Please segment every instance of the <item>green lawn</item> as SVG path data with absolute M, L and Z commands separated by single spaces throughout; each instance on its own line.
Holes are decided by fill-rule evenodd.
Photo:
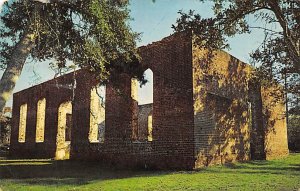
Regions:
M 149 190 L 243 190 L 296 190 L 300 189 L 300 154 L 292 154 L 288 157 L 280 160 L 264 161 L 252 161 L 245 163 L 238 163 L 222 166 L 218 166 L 206 168 L 195 171 L 157 171 L 135 170 L 125 170 L 109 169 L 93 163 L 89 163 L 64 161 L 38 160 L 0 160 L 0 190 L 81 190 Z

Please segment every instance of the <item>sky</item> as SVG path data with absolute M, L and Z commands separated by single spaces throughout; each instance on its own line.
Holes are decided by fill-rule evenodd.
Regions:
M 0 11 L 1 11 L 3 3 L 6 1 L 4 0 L 0 0 Z
M 213 13 L 211 9 L 212 3 L 209 2 L 204 4 L 196 0 L 156 0 L 154 4 L 152 0 L 130 0 L 130 7 L 132 20 L 130 21 L 130 25 L 133 31 L 141 33 L 141 39 L 137 44 L 139 46 L 146 45 L 152 42 L 158 41 L 165 37 L 169 36 L 173 33 L 172 24 L 175 24 L 176 20 L 179 16 L 178 11 L 180 10 L 187 11 L 191 9 L 198 13 L 203 17 L 210 17 Z M 15 88 L 14 93 L 19 91 L 53 78 L 55 73 L 44 63 L 34 63 L 27 59 L 27 64 L 25 65 L 19 80 Z M 255 29 L 251 34 L 240 35 L 228 40 L 232 48 L 226 51 L 244 62 L 249 62 L 249 53 L 257 48 L 264 37 L 263 32 Z M 138 90 L 139 104 L 151 103 L 153 99 L 152 81 L 153 75 L 151 71 L 147 70 L 145 74 L 149 82 L 144 86 Z M 10 99 L 7 104 L 7 106 L 12 106 L 12 100 Z M 0 72 L 1 77 L 3 72 Z M 0 0 L 0 3 L 4 0 Z

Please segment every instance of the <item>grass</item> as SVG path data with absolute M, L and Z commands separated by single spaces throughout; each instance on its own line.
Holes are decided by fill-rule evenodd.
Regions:
M 284 159 L 268 161 L 252 161 L 244 163 L 237 163 L 200 169 L 195 171 L 157 171 L 135 170 L 126 170 L 108 169 L 95 163 L 64 161 L 38 160 L 0 160 L 0 187 L 3 191 L 10 190 L 94 190 L 155 190 L 255 190 L 296 190 L 300 189 L 300 154 L 292 154 Z

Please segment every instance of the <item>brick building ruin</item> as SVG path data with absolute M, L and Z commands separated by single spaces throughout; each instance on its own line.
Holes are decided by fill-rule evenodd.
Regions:
M 280 85 L 265 86 L 251 80 L 251 67 L 223 51 L 216 52 L 211 60 L 207 59 L 207 51 L 199 49 L 193 45 L 192 37 L 182 34 L 175 34 L 159 41 L 139 48 L 143 67 L 153 72 L 153 104 L 143 105 L 138 105 L 137 98 L 137 82 L 125 74 L 120 75 L 119 80 L 113 85 L 107 84 L 105 90 L 105 101 L 98 96 L 94 87 L 98 83 L 91 73 L 82 69 L 29 88 L 14 94 L 13 101 L 13 125 L 11 139 L 11 156 L 21 158 L 47 158 L 85 160 L 95 160 L 108 164 L 124 167 L 145 167 L 165 169 L 193 169 L 214 164 L 253 159 L 270 159 L 284 156 L 288 154 L 286 121 L 284 113 L 285 109 L 282 99 L 275 99 L 274 95 L 283 96 Z

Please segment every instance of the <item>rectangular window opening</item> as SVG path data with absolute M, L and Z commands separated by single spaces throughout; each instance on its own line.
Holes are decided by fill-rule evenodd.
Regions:
M 44 142 L 44 135 L 45 121 L 46 99 L 44 98 L 40 100 L 39 100 L 37 104 L 37 113 L 36 130 L 36 142 Z
M 89 138 L 89 142 L 94 143 L 104 143 L 105 125 L 105 86 L 98 86 L 91 89 L 90 106 L 90 123 Z
M 24 143 L 25 142 L 26 130 L 26 126 L 27 110 L 27 104 L 24 104 L 20 106 L 20 112 L 19 129 L 19 133 L 18 140 L 20 143 Z

